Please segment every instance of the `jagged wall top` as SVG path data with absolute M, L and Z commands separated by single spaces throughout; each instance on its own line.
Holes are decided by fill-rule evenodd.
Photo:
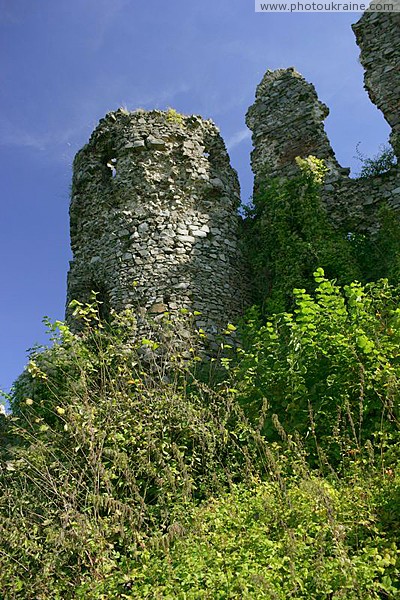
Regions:
M 252 166 L 255 177 L 254 191 L 256 195 L 265 177 L 292 176 L 297 170 L 294 157 L 312 154 L 325 160 L 329 170 L 323 193 L 323 200 L 333 222 L 351 231 L 375 232 L 378 226 L 377 212 L 382 203 L 387 202 L 396 209 L 400 209 L 400 178 L 399 167 L 394 167 L 388 172 L 372 178 L 358 180 L 348 178 L 349 170 L 340 166 L 336 159 L 323 126 L 323 121 L 328 114 L 328 108 L 319 101 L 314 87 L 292 68 L 267 72 L 257 89 L 255 102 L 248 111 L 246 121 L 253 134 Z M 371 98 L 383 112 L 392 127 L 391 142 L 399 157 L 400 115 L 400 13 L 370 13 L 366 12 L 353 27 L 361 50 L 361 61 L 365 68 L 365 86 Z
M 324 159 L 333 176 L 342 170 L 336 159 L 323 126 L 323 121 L 329 114 L 329 108 L 318 99 L 314 86 L 306 81 L 293 67 L 274 71 L 267 71 L 257 88 L 255 101 L 246 114 L 246 123 L 253 133 L 252 167 L 256 178 L 255 184 L 256 188 L 260 178 L 274 175 L 291 176 L 296 168 L 294 160 L 296 156 L 306 156 L 311 154 Z

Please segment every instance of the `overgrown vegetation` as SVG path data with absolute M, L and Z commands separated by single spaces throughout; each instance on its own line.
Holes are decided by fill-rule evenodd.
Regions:
M 335 230 L 329 221 L 320 199 L 320 190 L 326 171 L 323 161 L 311 156 L 307 159 L 297 159 L 301 174 L 288 180 L 279 178 L 267 179 L 250 207 L 245 208 L 247 218 L 246 222 L 244 246 L 251 272 L 255 301 L 262 308 L 263 314 L 278 313 L 293 307 L 293 289 L 303 287 L 310 293 L 314 288 L 313 273 L 317 267 L 322 267 L 330 278 L 336 277 L 341 284 L 360 278 L 361 273 L 352 248 L 346 237 L 346 233 Z
M 398 501 L 398 489 L 389 476 L 369 475 L 366 468 L 355 467 L 345 480 L 333 479 L 329 481 L 309 472 L 296 455 L 301 449 L 294 444 L 275 464 L 275 478 L 248 486 L 235 486 L 231 493 L 209 501 L 193 512 L 189 528 L 169 547 L 142 553 L 140 559 L 125 566 L 123 571 L 106 579 L 94 588 L 85 584 L 76 597 L 87 598 L 130 598 L 145 599 L 162 598 L 188 600 L 223 598 L 255 599 L 319 598 L 373 599 L 398 597 L 398 553 L 395 534 L 387 536 L 390 526 L 399 524 L 387 521 L 382 528 L 378 515 L 387 510 L 387 504 Z M 287 462 L 296 467 L 287 475 Z
M 383 202 L 377 216 L 378 231 L 368 233 L 350 232 L 332 226 L 321 200 L 321 187 L 327 170 L 323 161 L 311 156 L 306 159 L 296 159 L 300 170 L 299 175 L 290 179 L 274 178 L 265 180 L 252 204 L 243 208 L 245 215 L 243 248 L 248 262 L 253 289 L 254 300 L 264 318 L 275 313 L 293 309 L 295 300 L 293 289 L 304 288 L 308 294 L 316 291 L 313 274 L 318 267 L 322 268 L 329 279 L 333 279 L 342 286 L 357 281 L 365 283 L 387 278 L 390 283 L 397 284 L 400 276 L 400 218 L 397 211 Z M 371 165 L 370 176 L 374 174 L 372 168 L 373 159 L 365 159 L 365 165 Z M 386 157 L 392 151 L 387 150 Z
M 323 470 L 325 462 L 339 471 L 347 453 L 360 453 L 365 443 L 379 431 L 379 435 L 390 438 L 397 429 L 400 417 L 398 404 L 399 388 L 398 374 L 400 327 L 399 288 L 390 287 L 386 280 L 364 286 L 355 282 L 343 289 L 326 279 L 321 268 L 315 274 L 317 287 L 313 297 L 302 289 L 294 289 L 295 307 L 293 313 L 281 313 L 262 325 L 255 313 L 243 330 L 244 347 L 237 350 L 240 361 L 222 360 L 234 378 L 232 384 L 237 390 L 237 397 L 252 421 L 262 415 L 263 423 L 261 431 L 268 440 L 278 440 L 281 435 L 299 435 L 316 464 Z
M 349 240 L 361 271 L 364 281 L 375 281 L 381 278 L 387 278 L 389 282 L 395 284 L 400 281 L 400 217 L 398 213 L 385 204 L 380 209 L 378 214 L 379 228 L 377 232 L 369 235 L 357 233 L 351 235 Z
M 62 324 L 50 350 L 34 353 L 26 371 L 15 385 L 12 417 L 5 420 L 2 428 L 0 558 L 3 597 L 10 598 L 220 598 L 397 598 L 400 570 L 398 540 L 400 492 L 399 465 L 399 359 L 400 313 L 397 290 L 382 282 L 365 287 L 354 285 L 342 290 L 317 271 L 318 286 L 315 299 L 298 289 L 295 313 L 284 313 L 261 327 L 253 317 L 243 328 L 243 346 L 221 360 L 227 374 L 211 387 L 196 376 L 196 363 L 176 354 L 173 368 L 169 361 L 151 360 L 159 347 L 149 339 L 133 345 L 134 318 L 129 313 L 116 317 L 110 328 L 99 328 L 95 305 L 77 307 L 86 328 L 76 337 Z
M 75 311 L 85 327 L 76 337 L 60 322 L 52 349 L 33 353 L 26 371 L 16 383 L 12 401 L 13 415 L 5 432 L 9 443 L 2 449 L 0 552 L 2 583 L 11 598 L 45 598 L 50 590 L 57 590 L 61 598 L 74 597 L 73 590 L 80 580 L 102 577 L 123 560 L 133 556 L 157 534 L 168 532 L 188 504 L 217 494 L 234 482 L 249 478 L 261 470 L 257 440 L 230 393 L 219 395 L 192 377 L 188 361 L 176 353 L 171 367 L 160 360 L 158 343 L 149 339 L 132 343 L 136 320 L 128 313 L 115 318 L 109 327 L 100 326 L 96 304 L 78 305 Z M 169 322 L 162 327 L 168 332 Z
M 82 326 L 76 336 L 62 323 L 48 323 L 52 346 L 33 350 L 27 368 L 15 384 L 11 397 L 12 415 L 0 419 L 0 597 L 6 600 L 139 599 L 298 599 L 394 600 L 400 597 L 400 401 L 400 290 L 398 286 L 399 224 L 388 209 L 382 209 L 380 234 L 374 238 L 351 238 L 330 228 L 318 199 L 325 168 L 313 157 L 300 163 L 302 174 L 290 182 L 268 182 L 248 215 L 248 236 L 258 235 L 259 244 L 249 252 L 250 265 L 261 273 L 257 283 L 257 303 L 238 326 L 241 347 L 228 344 L 234 325 L 228 325 L 220 356 L 207 361 L 199 353 L 205 332 L 186 337 L 191 314 L 181 315 L 184 324 L 167 314 L 148 324 L 148 337 L 139 336 L 135 315 L 128 311 L 101 321 L 101 307 L 95 297 L 89 305 L 74 302 L 75 316 Z

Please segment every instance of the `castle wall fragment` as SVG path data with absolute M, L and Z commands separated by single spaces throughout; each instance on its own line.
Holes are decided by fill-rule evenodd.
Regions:
M 322 123 L 329 114 L 329 108 L 318 99 L 314 86 L 306 81 L 294 68 L 267 71 L 257 89 L 255 101 L 248 111 L 246 121 L 253 134 L 252 168 L 255 176 L 254 193 L 256 195 L 264 179 L 270 177 L 291 177 L 298 171 L 295 161 L 296 156 L 306 157 L 311 154 L 325 160 L 328 171 L 322 198 L 332 222 L 350 232 L 376 232 L 378 225 L 378 210 L 385 202 L 396 209 L 400 209 L 400 173 L 398 164 L 388 172 L 366 179 L 350 179 L 349 169 L 341 167 L 336 158 Z M 371 99 L 382 111 L 392 130 L 390 138 L 394 151 L 399 159 L 400 125 L 400 13 L 373 13 L 366 12 L 353 27 L 361 51 L 360 60 L 365 69 L 365 87 Z

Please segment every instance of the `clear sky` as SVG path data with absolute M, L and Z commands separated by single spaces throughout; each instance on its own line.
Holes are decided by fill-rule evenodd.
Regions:
M 0 282 L 0 387 L 7 390 L 26 364 L 26 349 L 46 340 L 41 319 L 45 314 L 54 319 L 63 319 L 68 263 L 70 259 L 68 209 L 72 159 L 104 114 L 119 107 L 152 109 L 172 107 L 185 114 L 195 113 L 214 120 L 220 128 L 241 181 L 243 201 L 250 197 L 252 180 L 249 164 L 250 138 L 244 122 L 245 112 L 254 99 L 255 88 L 266 70 L 293 66 L 315 85 L 319 96 L 332 109 L 325 125 L 340 163 L 357 169 L 358 164 L 354 157 L 357 142 L 365 155 L 374 155 L 388 138 L 389 129 L 380 112 L 372 105 L 363 89 L 363 72 L 358 60 L 359 52 L 350 25 L 359 19 L 360 14 L 266 14 L 254 13 L 254 0 L 21 0 L 0 0 L 0 171 L 1 191 Z

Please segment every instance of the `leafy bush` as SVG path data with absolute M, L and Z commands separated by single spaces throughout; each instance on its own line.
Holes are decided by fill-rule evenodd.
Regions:
M 315 298 L 306 293 L 305 289 L 294 289 L 296 305 L 293 313 L 282 313 L 261 326 L 256 314 L 243 329 L 244 347 L 238 349 L 239 363 L 224 361 L 233 378 L 231 385 L 237 389 L 238 397 L 255 423 L 262 419 L 262 430 L 268 439 L 276 439 L 280 423 L 286 433 L 298 432 L 313 449 L 315 459 L 327 453 L 336 464 L 351 452 L 358 452 L 376 431 L 383 435 L 398 430 L 400 419 L 400 363 L 399 359 L 400 325 L 399 290 L 392 287 L 384 280 L 364 286 L 355 282 L 343 289 L 324 277 L 323 269 L 318 269 L 315 274 L 316 287 Z
M 378 215 L 378 220 L 379 228 L 377 232 L 372 234 L 352 234 L 349 239 L 350 243 L 353 247 L 353 251 L 362 272 L 362 277 L 364 281 L 375 281 L 381 278 L 387 278 L 391 284 L 397 284 L 400 280 L 400 216 L 398 212 L 386 204 L 380 208 Z
M 259 598 L 282 600 L 289 598 L 319 599 L 343 598 L 347 600 L 394 599 L 399 595 L 400 566 L 397 528 L 400 524 L 398 512 L 395 522 L 385 522 L 381 515 L 389 505 L 393 511 L 400 498 L 400 475 L 376 470 L 370 456 L 364 461 L 353 462 L 346 478 L 324 478 L 310 471 L 302 458 L 304 451 L 302 444 L 292 443 L 283 447 L 270 449 L 271 474 L 269 480 L 248 486 L 235 486 L 232 492 L 217 499 L 213 498 L 194 511 L 172 543 L 151 549 L 133 561 L 129 561 L 97 586 L 83 585 L 77 592 L 77 598 L 96 600 L 100 598 L 175 599 L 187 600 L 220 598 L 247 599 Z M 288 464 L 292 472 L 288 476 Z

